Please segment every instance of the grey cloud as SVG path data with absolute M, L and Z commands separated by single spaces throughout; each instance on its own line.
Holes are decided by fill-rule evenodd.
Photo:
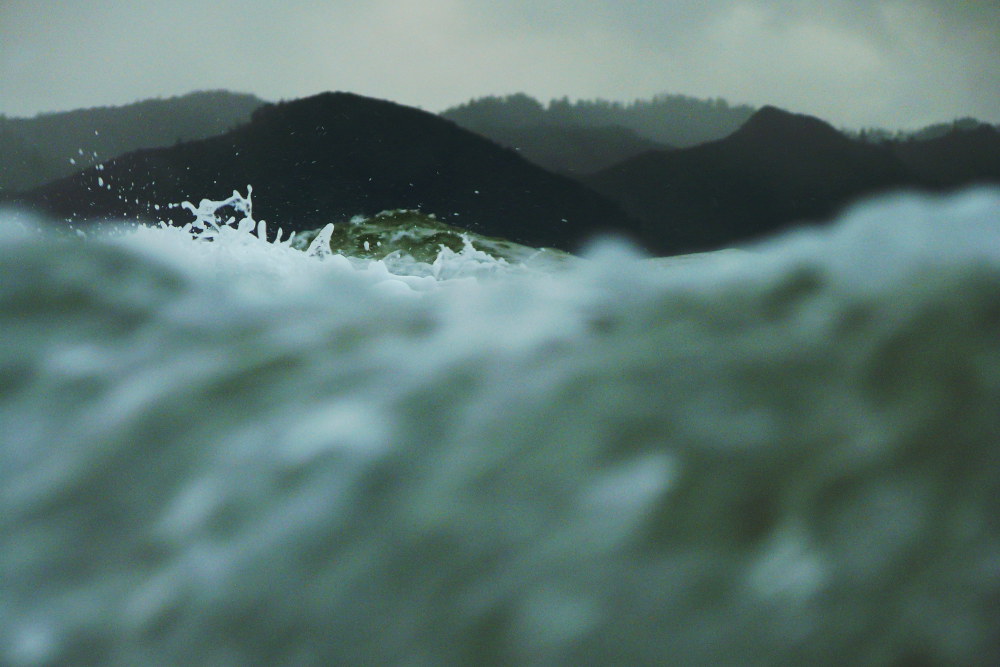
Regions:
M 839 124 L 906 126 L 970 114 L 1000 123 L 1000 4 L 987 2 L 943 2 L 939 0 L 671 0 L 577 0 L 373 0 L 361 3 L 260 0 L 256 3 L 136 0 L 130 3 L 96 0 L 88 2 L 5 0 L 0 11 L 0 113 L 24 114 L 47 109 L 126 102 L 146 96 L 181 93 L 195 88 L 228 87 L 275 99 L 340 88 L 437 110 L 477 95 L 522 91 L 541 97 L 595 97 L 628 99 L 669 92 L 726 97 L 734 102 L 773 103 L 826 117 Z

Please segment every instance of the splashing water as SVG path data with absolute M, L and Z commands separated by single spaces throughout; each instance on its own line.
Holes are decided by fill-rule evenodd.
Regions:
M 134 664 L 567 664 L 998 664 L 1000 547 L 1000 192 L 980 189 L 951 198 L 894 197 L 857 208 L 828 230 L 799 232 L 741 252 L 653 262 L 612 243 L 556 270 L 540 270 L 469 247 L 440 249 L 433 261 L 338 254 L 320 233 L 302 250 L 253 219 L 250 195 L 188 206 L 195 223 L 82 239 L 0 228 L 0 663 L 5 665 Z
M 254 220 L 252 210 L 252 187 L 248 186 L 246 198 L 236 191 L 228 199 L 217 201 L 204 199 L 195 207 L 190 201 L 178 204 L 193 214 L 195 219 L 179 228 L 162 222 L 158 228 L 141 227 L 131 230 L 128 243 L 140 237 L 148 250 L 155 252 L 163 246 L 163 236 L 170 235 L 181 245 L 168 250 L 188 255 L 191 251 L 190 238 L 218 271 L 228 262 L 235 262 L 228 270 L 243 274 L 242 280 L 254 280 L 248 276 L 266 276 L 268 283 L 279 273 L 290 279 L 304 267 L 310 281 L 317 271 L 341 270 L 366 276 L 384 289 L 399 293 L 418 292 L 445 286 L 449 279 L 483 277 L 492 274 L 535 273 L 568 265 L 574 258 L 558 251 L 535 249 L 466 232 L 412 212 L 385 212 L 370 220 L 359 218 L 342 224 L 349 230 L 340 233 L 332 222 L 321 229 L 284 238 L 281 228 L 270 241 L 266 222 Z M 310 259 L 326 260 L 327 264 L 318 265 Z M 226 215 L 230 210 L 238 215 Z

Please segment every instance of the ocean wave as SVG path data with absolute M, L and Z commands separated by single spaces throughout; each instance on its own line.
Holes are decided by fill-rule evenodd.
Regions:
M 829 229 L 801 231 L 737 252 L 651 262 L 621 243 L 607 242 L 557 270 L 500 259 L 472 246 L 442 249 L 432 261 L 345 256 L 315 243 L 304 249 L 271 241 L 255 223 L 220 225 L 207 238 L 184 228 L 150 228 L 78 238 L 0 225 L 0 660 L 10 665 L 107 664 L 990 664 L 1000 661 L 996 607 L 1000 597 L 1000 192 L 975 189 L 947 199 L 897 195 L 855 208 Z

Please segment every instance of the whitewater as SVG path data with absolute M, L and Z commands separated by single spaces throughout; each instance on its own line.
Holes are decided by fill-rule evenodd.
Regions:
M 380 259 L 338 254 L 326 228 L 306 244 L 270 239 L 243 196 L 189 207 L 195 221 L 186 228 L 148 226 L 69 234 L 0 217 L 0 665 L 996 665 L 1000 658 L 1000 189 L 975 189 L 947 197 L 896 195 L 855 206 L 829 227 L 803 229 L 743 249 L 682 259 L 649 259 L 620 241 L 597 242 L 578 259 L 538 264 L 534 252 L 503 259 L 470 242 L 423 262 L 400 251 Z

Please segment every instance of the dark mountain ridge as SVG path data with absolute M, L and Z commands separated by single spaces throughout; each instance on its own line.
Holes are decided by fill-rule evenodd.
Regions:
M 955 129 L 947 134 L 922 141 L 897 141 L 889 143 L 891 150 L 926 188 L 948 189 L 978 183 L 1000 183 L 1000 129 L 987 125 L 980 125 L 969 129 Z
M 385 209 L 416 209 L 470 230 L 531 245 L 574 249 L 594 234 L 609 231 L 633 234 L 639 225 L 613 203 L 571 179 L 549 173 L 514 153 L 435 115 L 404 106 L 347 93 L 325 93 L 314 97 L 258 107 L 249 123 L 223 135 L 165 148 L 137 151 L 23 194 L 16 200 L 21 204 L 79 224 L 107 218 L 169 219 L 175 223 L 189 220 L 187 212 L 163 208 L 164 204 L 204 198 L 224 199 L 236 188 L 254 185 L 255 216 L 287 231 L 311 229 L 358 215 L 373 215 Z
M 934 141 L 873 144 L 849 138 L 821 120 L 768 106 L 759 110 L 740 129 L 724 139 L 685 149 L 644 153 L 581 180 L 616 201 L 644 223 L 641 238 L 655 252 L 698 251 L 718 248 L 764 236 L 794 224 L 827 220 L 850 202 L 876 193 L 903 188 L 937 189 L 979 182 L 996 182 L 1000 149 L 986 137 L 950 135 Z M 981 159 L 973 164 L 966 158 L 976 153 Z
M 481 234 L 506 237 L 522 243 L 572 249 L 594 234 L 608 231 L 627 234 L 658 255 L 707 250 L 755 239 L 795 224 L 827 220 L 857 198 L 898 188 L 944 190 L 974 183 L 1000 183 L 1000 132 L 988 125 L 960 129 L 926 140 L 867 141 L 848 137 L 820 119 L 764 106 L 727 138 L 683 149 L 643 150 L 650 145 L 627 129 L 547 125 L 504 128 L 509 140 L 547 149 L 560 167 L 605 196 L 526 162 L 524 156 L 542 162 L 531 150 L 508 150 L 439 117 L 400 105 L 344 93 L 329 93 L 302 100 L 258 107 L 251 122 L 223 135 L 161 149 L 136 151 L 24 194 L 21 203 L 77 223 L 103 218 L 188 220 L 186 213 L 163 205 L 206 197 L 220 199 L 253 183 L 257 216 L 290 230 L 310 229 L 357 214 L 372 215 L 386 209 L 417 209 Z M 605 159 L 618 150 L 640 153 L 589 176 L 573 172 L 584 162 Z M 20 140 L 0 132 L 0 146 Z

